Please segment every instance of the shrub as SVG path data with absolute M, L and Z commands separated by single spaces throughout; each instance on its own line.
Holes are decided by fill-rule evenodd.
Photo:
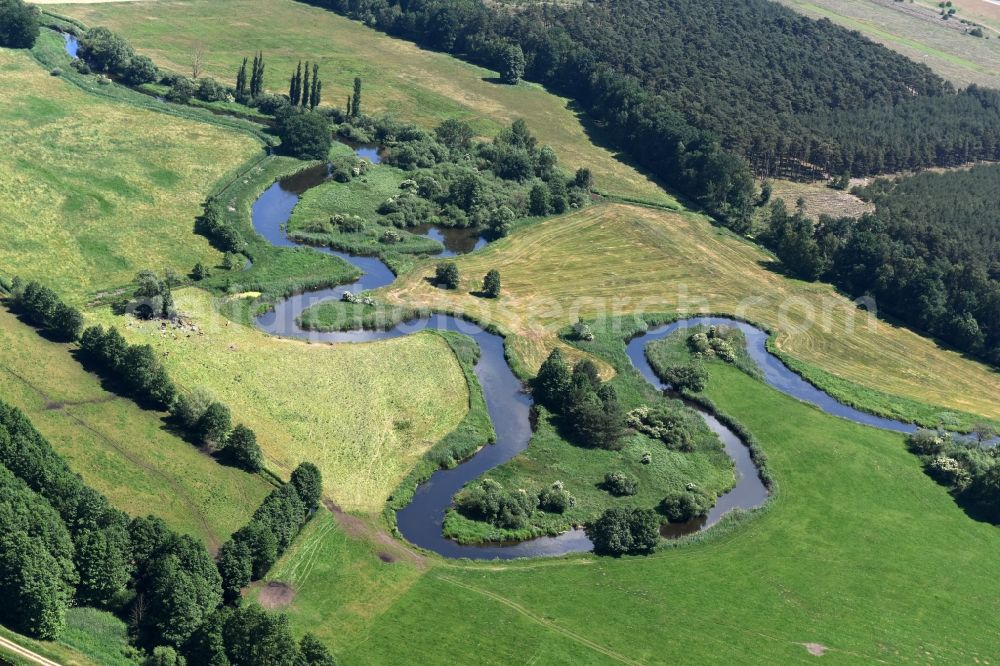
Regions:
M 195 86 L 191 81 L 183 77 L 178 77 L 164 97 L 169 101 L 179 104 L 188 104 L 191 98 L 195 93 Z
M 658 406 L 652 409 L 645 405 L 630 411 L 625 418 L 626 425 L 650 437 L 663 441 L 669 448 L 685 451 L 693 451 L 693 437 L 682 411 L 676 410 L 671 410 L 663 406 Z
M 468 517 L 485 521 L 501 528 L 518 529 L 526 527 L 535 504 L 523 489 L 508 492 L 498 483 L 489 478 L 484 480 L 459 494 L 456 498 L 455 504 L 457 509 Z
M 326 160 L 332 145 L 332 133 L 329 123 L 321 114 L 297 112 L 289 109 L 282 109 L 276 116 L 275 130 L 282 143 L 281 149 L 285 154 L 305 160 Z
M 435 279 L 435 283 L 440 287 L 448 289 L 457 289 L 459 285 L 459 274 L 457 265 L 452 262 L 443 262 L 436 265 Z
M 671 492 L 660 503 L 659 510 L 671 522 L 684 523 L 707 515 L 715 503 L 715 498 L 693 484 L 688 484 L 687 490 Z
M 34 8 L 20 0 L 0 0 L 0 47 L 29 49 L 33 47 L 39 33 L 39 25 Z
M 918 429 L 917 431 L 908 435 L 906 439 L 907 445 L 910 451 L 919 455 L 935 455 L 941 453 L 950 439 L 949 435 L 935 431 L 924 429 Z
M 579 320 L 573 325 L 572 330 L 573 337 L 578 340 L 585 341 L 594 341 L 594 335 L 589 326 L 582 320 Z
M 151 59 L 144 55 L 133 55 L 120 71 L 123 80 L 130 85 L 139 85 L 154 82 L 157 77 L 157 68 Z
M 499 298 L 501 287 L 501 280 L 499 271 L 495 269 L 491 269 L 484 277 L 482 291 L 485 296 L 489 298 Z
M 659 519 L 654 511 L 647 509 L 625 508 L 613 508 L 605 511 L 601 517 L 587 526 L 586 533 L 593 543 L 595 553 L 617 556 L 625 554 L 638 554 L 651 552 L 659 541 Z
M 708 379 L 708 374 L 704 367 L 699 364 L 688 364 L 686 365 L 680 365 L 670 366 L 664 369 L 662 379 L 676 391 L 688 390 L 698 392 L 704 390 Z
M 226 101 L 227 97 L 227 91 L 225 87 L 220 84 L 214 79 L 209 77 L 199 79 L 197 89 L 195 95 L 198 99 L 208 102 Z
M 565 490 L 561 481 L 556 481 L 548 488 L 544 489 L 538 493 L 538 508 L 545 512 L 562 514 L 577 503 L 575 499 L 569 492 Z
M 49 72 L 53 76 L 61 76 L 63 72 L 62 68 L 56 67 Z
M 954 458 L 946 456 L 937 456 L 928 463 L 926 468 L 929 475 L 940 483 L 953 487 L 961 492 L 967 489 L 972 481 L 972 477 L 968 469 L 961 465 L 959 461 Z
M 615 471 L 605 474 L 603 484 L 605 490 L 615 496 L 630 496 L 636 494 L 638 484 L 636 480 L 623 472 L 619 471 Z

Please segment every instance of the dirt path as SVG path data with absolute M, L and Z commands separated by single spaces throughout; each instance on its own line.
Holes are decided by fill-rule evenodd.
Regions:
M 517 612 L 537 624 L 560 634 L 582 645 L 621 663 L 628 664 L 632 666 L 641 666 L 642 663 L 612 650 L 534 613 L 520 604 L 499 595 L 439 574 L 438 579 L 487 597 Z
M 394 537 L 385 530 L 380 528 L 368 521 L 345 512 L 329 498 L 324 498 L 323 504 L 332 514 L 347 535 L 356 538 L 366 539 L 384 548 L 389 556 L 398 555 L 393 560 L 403 558 L 413 563 L 421 570 L 428 568 L 429 564 L 427 556 L 415 550 L 402 541 Z
M 0 649 L 5 650 L 17 656 L 25 659 L 33 663 L 45 666 L 61 666 L 56 662 L 48 659 L 3 637 L 0 637 Z

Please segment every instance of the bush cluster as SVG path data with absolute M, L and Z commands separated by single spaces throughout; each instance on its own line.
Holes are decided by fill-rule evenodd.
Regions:
M 688 484 L 684 490 L 673 492 L 667 495 L 660 503 L 659 510 L 671 522 L 684 523 L 707 515 L 715 503 L 716 498 L 693 484 Z
M 651 408 L 644 405 L 630 411 L 626 416 L 626 422 L 627 426 L 650 437 L 663 441 L 670 449 L 688 452 L 692 451 L 694 447 L 694 436 L 691 422 L 684 412 L 678 409 L 671 409 L 662 405 Z
M 1000 446 L 983 447 L 985 443 L 997 435 L 991 426 L 983 424 L 977 426 L 972 436 L 959 439 L 944 431 L 919 430 L 907 437 L 908 448 L 921 457 L 926 473 L 940 483 L 948 487 L 959 502 L 971 508 L 991 522 L 1000 523 Z
M 616 496 L 628 496 L 635 495 L 638 489 L 638 482 L 632 477 L 621 471 L 612 471 L 604 475 L 603 488 L 608 492 Z
M 735 349 L 730 341 L 731 332 L 735 330 L 725 326 L 712 325 L 703 333 L 695 333 L 688 338 L 688 345 L 691 351 L 697 355 L 710 356 L 715 356 L 728 363 L 733 363 L 736 359 Z
M 78 57 L 87 63 L 92 70 L 109 74 L 120 78 L 131 86 L 157 81 L 157 69 L 149 57 L 137 54 L 128 42 L 121 36 L 104 27 L 95 27 L 88 30 L 79 41 Z
M 469 518 L 486 521 L 495 526 L 508 529 L 520 529 L 526 527 L 537 502 L 524 489 L 506 490 L 496 481 L 487 478 L 460 493 L 455 499 L 456 508 Z
M 595 553 L 617 556 L 627 554 L 641 554 L 651 552 L 656 546 L 659 540 L 660 519 L 653 510 L 633 508 L 613 508 L 607 510 L 596 520 L 587 525 L 586 533 L 593 543 Z
M 612 385 L 601 382 L 596 366 L 589 359 L 576 363 L 571 372 L 560 351 L 556 347 L 544 361 L 532 383 L 533 393 L 537 402 L 562 416 L 565 431 L 573 440 L 584 446 L 616 450 L 621 447 L 621 437 L 624 431 L 624 414 Z

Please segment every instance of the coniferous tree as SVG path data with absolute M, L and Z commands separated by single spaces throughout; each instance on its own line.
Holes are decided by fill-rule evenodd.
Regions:
M 309 108 L 314 109 L 319 103 L 319 92 L 321 84 L 318 74 L 319 65 L 314 62 L 313 69 L 312 84 L 309 96 Z
M 255 97 L 259 95 L 263 92 L 264 71 L 264 58 L 261 50 L 255 57 L 255 63 L 251 79 L 250 88 L 250 94 Z
M 345 115 L 349 116 L 351 111 L 352 105 L 352 96 L 348 93 L 345 106 Z
M 350 115 L 353 117 L 358 117 L 361 112 L 361 96 L 362 82 L 360 77 L 356 77 L 354 80 L 354 90 L 353 95 L 351 98 Z
M 311 93 L 310 78 L 310 63 L 306 60 L 300 91 L 300 104 L 304 109 L 308 106 Z
M 300 60 L 298 64 L 296 72 L 292 77 L 290 83 L 289 95 L 292 106 L 296 106 L 299 104 L 301 96 L 302 74 L 302 64 Z
M 236 89 L 237 97 L 244 97 L 247 91 L 247 58 L 244 57 L 236 79 Z M 255 66 L 256 64 L 256 56 L 255 58 Z

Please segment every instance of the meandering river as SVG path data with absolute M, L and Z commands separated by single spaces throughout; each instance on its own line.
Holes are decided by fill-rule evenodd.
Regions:
M 470 322 L 445 315 L 433 315 L 380 330 L 321 332 L 302 329 L 296 320 L 305 309 L 322 301 L 339 299 L 346 290 L 355 293 L 390 285 L 396 277 L 378 257 L 356 256 L 322 247 L 313 249 L 337 256 L 363 270 L 363 276 L 353 283 L 292 296 L 276 303 L 273 310 L 258 317 L 257 325 L 268 333 L 317 341 L 351 343 L 393 338 L 428 329 L 448 330 L 470 335 L 483 351 L 475 368 L 496 433 L 496 442 L 479 450 L 476 454 L 452 469 L 436 471 L 428 481 L 417 488 L 412 502 L 396 514 L 400 532 L 408 541 L 447 557 L 485 559 L 558 555 L 592 550 L 592 545 L 582 530 L 576 529 L 555 537 L 542 537 L 512 544 L 463 545 L 442 536 L 442 521 L 454 495 L 467 483 L 525 450 L 531 437 L 529 414 L 531 400 L 506 362 L 502 338 Z M 686 326 L 722 324 L 739 328 L 745 335 L 750 356 L 762 370 L 765 382 L 782 392 L 814 404 L 827 413 L 870 426 L 906 433 L 916 430 L 914 425 L 868 414 L 840 403 L 801 378 L 766 349 L 767 333 L 747 323 L 722 317 L 697 317 L 655 327 L 627 342 L 627 355 L 641 375 L 657 389 L 666 388 L 653 371 L 645 355 L 645 346 Z M 688 524 L 664 526 L 663 536 L 673 537 L 709 528 L 731 509 L 753 509 L 766 501 L 768 495 L 747 448 L 731 430 L 706 411 L 696 408 L 711 430 L 718 434 L 735 465 L 736 483 L 732 490 L 720 497 L 708 517 Z M 329 169 L 323 165 L 280 180 L 267 189 L 251 207 L 254 229 L 275 246 L 296 247 L 285 233 L 285 226 L 301 194 L 326 180 Z M 451 256 L 481 248 L 487 240 L 467 233 L 449 243 L 447 230 L 423 228 L 423 234 L 446 243 L 441 256 Z

